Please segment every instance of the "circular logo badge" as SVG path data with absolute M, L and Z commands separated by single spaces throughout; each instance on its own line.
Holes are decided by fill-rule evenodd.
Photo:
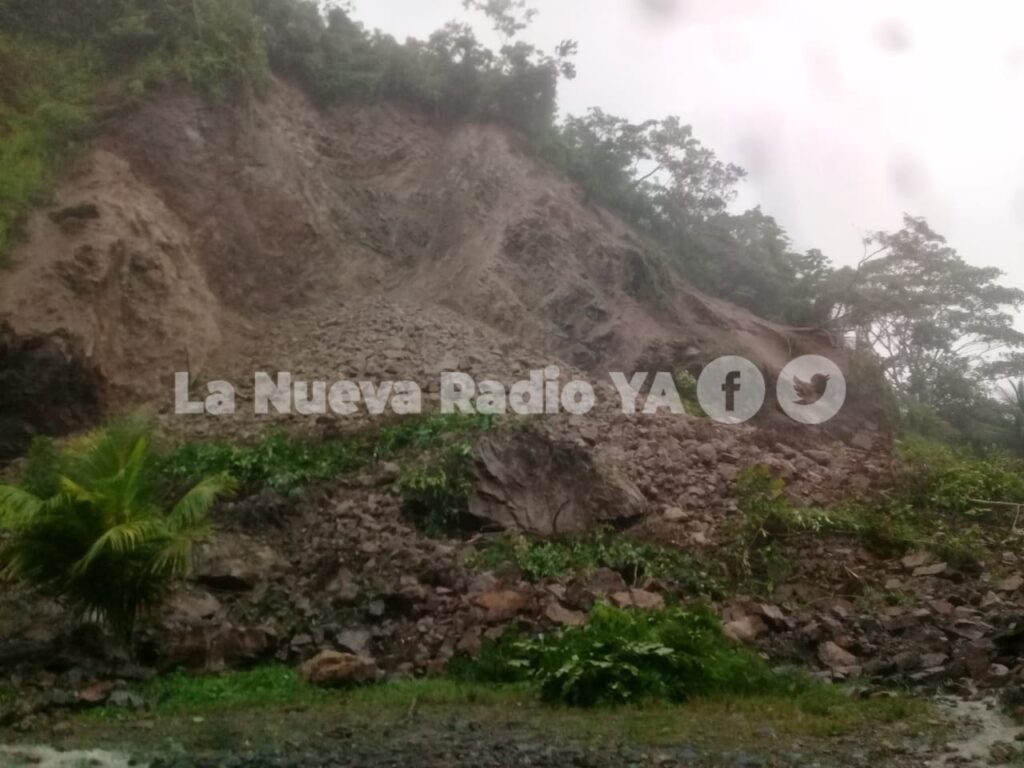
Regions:
M 776 392 L 779 404 L 787 415 L 799 423 L 811 425 L 822 424 L 835 416 L 845 403 L 847 389 L 845 377 L 836 364 L 827 358 L 816 355 L 806 355 L 795 359 L 785 366 L 778 378 Z
M 747 359 L 735 356 L 724 356 L 713 361 L 701 372 L 697 385 L 697 395 L 699 403 L 708 416 L 717 421 L 728 424 L 738 424 L 748 420 L 758 413 L 765 400 L 765 380 L 759 368 Z

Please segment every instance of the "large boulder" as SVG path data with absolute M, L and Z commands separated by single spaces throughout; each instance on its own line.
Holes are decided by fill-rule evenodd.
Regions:
M 249 591 L 261 582 L 268 580 L 283 564 L 283 560 L 275 550 L 252 537 L 237 533 L 221 532 L 200 548 L 199 565 L 195 574 L 196 581 L 212 589 L 226 591 Z
M 588 452 L 572 444 L 557 442 L 538 431 L 524 429 L 485 435 L 477 442 L 474 453 L 473 486 L 469 501 L 469 514 L 482 522 L 544 535 L 581 532 L 602 524 L 622 524 L 641 517 L 649 511 L 646 499 L 636 486 L 612 467 L 603 465 Z
M 328 687 L 344 686 L 372 682 L 378 679 L 380 671 L 376 663 L 371 657 L 328 650 L 324 650 L 301 665 L 300 674 L 303 680 L 311 684 Z
M 190 623 L 167 622 L 145 630 L 139 640 L 138 657 L 145 663 L 162 670 L 183 668 L 194 672 L 215 672 L 234 667 L 247 666 L 269 658 L 279 646 L 275 631 L 267 627 L 243 626 L 230 623 L 218 624 L 205 621 Z

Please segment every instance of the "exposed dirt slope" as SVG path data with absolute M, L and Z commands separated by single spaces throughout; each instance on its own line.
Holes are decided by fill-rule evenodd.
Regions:
M 622 221 L 587 204 L 573 186 L 525 153 L 499 128 L 472 124 L 443 130 L 422 117 L 393 108 L 357 108 L 318 112 L 300 91 L 276 81 L 265 100 L 243 108 L 213 107 L 185 89 L 160 92 L 105 131 L 56 191 L 53 204 L 32 215 L 28 240 L 14 254 L 16 266 L 0 283 L 0 318 L 18 339 L 61 334 L 77 364 L 98 372 L 108 404 L 167 396 L 173 370 L 215 372 L 236 350 L 240 327 L 257 336 L 288 308 L 328 306 L 377 295 L 400 305 L 444 306 L 470 327 L 496 331 L 514 343 L 587 370 L 633 369 L 636 364 L 664 367 L 729 351 L 759 360 L 772 373 L 801 351 L 835 355 L 827 337 L 774 325 L 688 288 Z

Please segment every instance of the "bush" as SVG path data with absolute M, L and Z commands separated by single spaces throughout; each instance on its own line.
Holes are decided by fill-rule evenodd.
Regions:
M 440 536 L 459 531 L 465 527 L 469 497 L 472 487 L 470 472 L 472 449 L 467 442 L 455 442 L 433 453 L 424 460 L 406 470 L 398 482 L 399 491 L 403 497 L 405 508 L 417 526 L 429 534 Z
M 903 465 L 892 489 L 873 498 L 855 501 L 825 509 L 793 507 L 784 496 L 784 484 L 762 465 L 744 469 L 737 481 L 737 498 L 742 515 L 728 527 L 730 570 L 739 581 L 753 577 L 771 584 L 789 575 L 790 566 L 779 544 L 802 535 L 830 534 L 857 538 L 881 556 L 897 556 L 913 549 L 928 549 L 957 568 L 974 569 L 993 545 L 1003 546 L 1014 515 L 1012 507 L 979 503 L 983 500 L 1014 504 L 1024 502 L 1024 475 L 1021 461 L 996 453 L 981 457 L 931 442 L 916 440 L 902 444 L 897 452 Z
M 58 454 L 44 442 L 31 452 L 24 487 L 0 486 L 0 527 L 10 534 L 0 551 L 0 577 L 23 579 L 51 593 L 66 598 L 77 612 L 106 621 L 129 647 L 138 612 L 161 601 L 172 580 L 186 574 L 191 566 L 193 544 L 209 533 L 205 514 L 217 498 L 233 489 L 233 481 L 223 474 L 204 478 L 168 508 L 161 504 L 148 425 L 128 420 L 80 439 Z
M 196 5 L 197 13 L 194 22 L 174 29 L 166 43 L 174 70 L 188 82 L 216 99 L 225 99 L 246 89 L 262 90 L 269 77 L 269 72 L 260 18 L 253 12 L 252 4 L 243 0 L 199 0 Z
M 754 465 L 744 469 L 737 478 L 736 495 L 742 516 L 730 524 L 726 534 L 730 544 L 730 568 L 735 579 L 741 581 L 752 578 L 766 583 L 770 587 L 789 576 L 794 565 L 787 556 L 783 545 L 787 541 L 800 536 L 828 534 L 858 538 L 874 551 L 886 556 L 903 553 L 918 542 L 922 535 L 907 516 L 887 505 L 857 501 L 825 509 L 812 507 L 797 507 L 791 504 L 785 494 L 785 484 L 764 465 Z
M 932 442 L 916 439 L 903 442 L 898 449 L 898 458 L 904 463 L 896 493 L 897 499 L 915 509 L 940 513 L 973 515 L 986 506 L 978 501 L 1024 503 L 1024 461 L 996 452 L 978 455 Z
M 792 684 L 792 680 L 774 675 L 759 657 L 731 643 L 722 633 L 718 620 L 711 612 L 701 608 L 671 609 L 656 612 L 622 609 L 598 603 L 585 626 L 566 629 L 554 635 L 524 640 L 503 639 L 484 648 L 478 661 L 455 666 L 457 673 L 485 682 L 534 681 L 545 701 L 585 706 L 657 700 L 680 702 L 694 696 L 765 693 Z
M 459 434 L 469 434 L 490 429 L 494 424 L 494 416 L 490 414 L 435 414 L 422 417 L 407 418 L 381 428 L 374 437 L 374 457 L 381 459 L 386 459 L 408 449 L 427 450 L 438 445 L 446 435 Z

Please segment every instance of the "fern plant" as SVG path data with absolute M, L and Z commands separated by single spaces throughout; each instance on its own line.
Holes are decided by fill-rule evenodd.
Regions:
M 81 438 L 63 451 L 56 451 L 50 442 L 39 443 L 30 454 L 22 486 L 0 486 L 0 531 L 7 535 L 0 547 L 0 578 L 24 580 L 51 594 L 63 597 L 81 616 L 103 620 L 131 651 L 134 628 L 141 611 L 161 601 L 173 580 L 186 574 L 192 565 L 194 544 L 208 534 L 207 512 L 217 498 L 234 490 L 234 481 L 224 473 L 205 478 L 173 504 L 162 503 L 151 445 L 151 429 L 143 422 L 130 419 Z

